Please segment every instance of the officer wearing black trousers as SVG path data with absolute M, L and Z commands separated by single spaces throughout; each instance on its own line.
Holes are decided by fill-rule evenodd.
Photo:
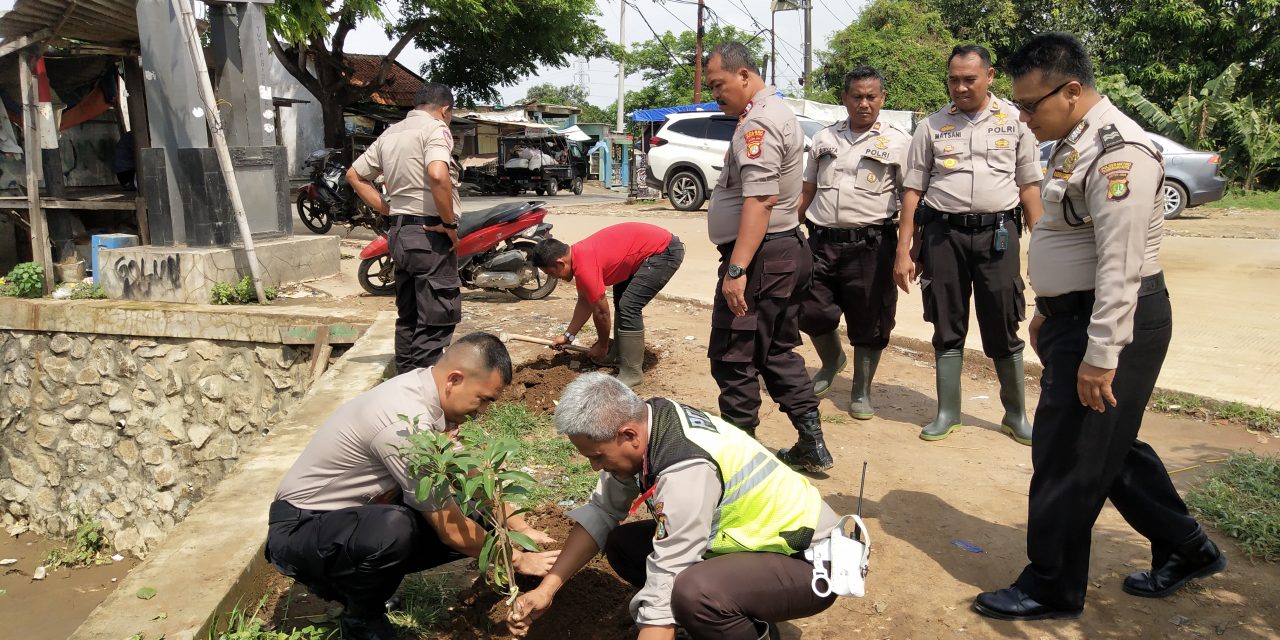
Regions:
M 1024 286 L 1020 271 L 1019 238 L 1024 222 L 1029 231 L 1040 216 L 1038 151 L 1034 135 L 1018 122 L 1017 109 L 987 91 L 995 75 L 988 50 L 978 45 L 954 47 L 948 62 L 948 87 L 953 103 L 928 117 L 915 130 L 908 156 L 894 278 L 904 292 L 917 274 L 916 262 L 921 263 L 920 284 L 925 320 L 933 324 L 938 406 L 937 418 L 922 429 L 919 436 L 926 441 L 942 440 L 961 425 L 960 382 L 971 295 L 975 306 L 985 354 L 994 360 L 1003 408 L 1002 430 L 1018 442 L 1030 446 L 1032 426 L 1025 413 L 1023 346 L 1017 327 L 1025 317 Z
M 449 127 L 453 106 L 453 94 L 447 86 L 429 82 L 416 95 L 417 106 L 400 122 L 391 126 L 353 163 L 347 174 L 349 183 L 365 203 L 389 218 L 388 242 L 394 265 L 397 313 L 395 347 L 397 373 L 433 365 L 450 342 L 456 325 L 461 321 L 460 288 L 456 253 L 458 221 L 462 209 L 456 187 L 459 177 L 456 163 L 452 161 L 453 140 Z M 384 201 L 372 181 L 379 175 L 384 175 L 388 201 Z
M 798 225 L 797 212 L 802 184 L 803 133 L 793 111 L 764 82 L 745 45 L 729 41 L 714 48 L 708 60 L 708 83 L 724 113 L 740 117 L 708 210 L 708 236 L 721 253 L 708 353 L 712 375 L 720 388 L 719 407 L 724 419 L 753 435 L 759 422 L 760 392 L 758 378 L 762 376 L 771 396 L 789 417 L 799 436 L 796 444 L 777 453 L 784 462 L 800 470 L 818 472 L 834 465 L 823 439 L 817 399 L 802 357 L 794 350 L 800 344 L 799 307 L 806 294 L 812 270 L 812 256 Z
M 1109 499 L 1129 524 L 1152 543 L 1152 569 L 1128 575 L 1122 589 L 1133 596 L 1152 598 L 1168 596 L 1190 581 L 1225 569 L 1226 559 L 1187 510 L 1157 453 L 1136 436 L 1170 342 L 1172 325 L 1170 299 L 1158 260 L 1163 225 L 1162 158 L 1142 128 L 1096 91 L 1089 55 L 1077 39 L 1065 33 L 1047 33 L 1034 37 L 1010 58 L 1009 68 L 1022 120 L 1043 140 L 1056 140 L 1042 187 L 1045 213 L 1032 238 L 1029 254 L 1030 279 L 1036 293 L 1036 315 L 1030 327 L 1031 342 L 1044 363 L 1032 459 L 1027 545 L 1030 563 L 1011 587 L 978 595 L 973 606 L 978 613 L 1000 619 L 1025 620 L 1078 617 L 1083 609 L 1088 580 L 1091 529 L 1105 501 Z
M 905 160 L 911 134 L 878 119 L 886 96 L 882 74 L 870 67 L 859 67 L 846 74 L 841 99 L 849 117 L 815 134 L 809 153 L 799 211 L 808 228 L 814 263 L 813 281 L 800 312 L 800 329 L 809 335 L 822 364 L 813 377 L 815 395 L 822 396 L 829 390 L 837 373 L 845 367 L 846 360 L 837 329 L 842 315 L 846 322 L 848 340 L 855 349 L 849 415 L 864 421 L 875 416 L 870 400 L 871 383 L 883 350 L 888 344 L 896 318 L 897 291 L 892 280 L 897 238 L 896 224 Z

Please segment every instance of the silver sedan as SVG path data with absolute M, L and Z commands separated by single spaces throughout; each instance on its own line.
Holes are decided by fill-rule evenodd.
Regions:
M 1166 174 L 1163 186 L 1165 201 L 1164 219 L 1176 219 L 1188 207 L 1193 207 L 1218 200 L 1223 197 L 1227 181 L 1219 172 L 1220 158 L 1218 153 L 1193 150 L 1165 137 L 1148 132 L 1149 136 L 1163 154 Z M 1040 161 L 1042 172 L 1046 170 L 1049 154 L 1054 143 L 1046 142 L 1041 145 Z

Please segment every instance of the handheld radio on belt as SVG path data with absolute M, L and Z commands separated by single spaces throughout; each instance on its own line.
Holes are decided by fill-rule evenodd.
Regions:
M 826 597 L 834 593 L 839 596 L 863 597 L 865 593 L 865 578 L 869 569 L 870 540 L 868 531 L 860 516 L 867 464 L 864 461 L 856 515 L 842 517 L 827 539 L 805 551 L 805 558 L 814 565 L 811 587 L 814 593 L 820 597 Z M 845 530 L 846 523 L 851 520 L 855 523 L 851 537 Z

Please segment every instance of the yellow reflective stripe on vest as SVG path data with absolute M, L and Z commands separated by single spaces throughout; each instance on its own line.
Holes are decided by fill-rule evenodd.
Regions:
M 765 453 L 761 453 L 738 472 L 730 481 L 725 484 L 726 491 L 720 503 L 721 508 L 735 502 L 749 491 L 758 486 L 780 465 L 779 461 Z M 748 473 L 752 474 L 739 484 L 735 486 L 733 480 Z

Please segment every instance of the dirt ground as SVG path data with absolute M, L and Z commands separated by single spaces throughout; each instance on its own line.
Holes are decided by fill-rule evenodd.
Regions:
M 842 373 L 821 406 L 826 434 L 838 466 L 814 482 L 839 513 L 852 513 L 856 506 L 859 474 L 863 460 L 869 462 L 863 514 L 871 531 L 873 551 L 867 598 L 841 600 L 821 615 L 780 625 L 785 638 L 927 638 L 960 636 L 986 638 L 1073 638 L 1185 637 L 1280 638 L 1280 604 L 1273 594 L 1280 579 L 1280 565 L 1249 562 L 1225 534 L 1210 532 L 1230 557 L 1230 569 L 1162 601 L 1130 598 L 1119 589 L 1125 574 L 1147 568 L 1150 550 L 1110 505 L 1103 511 L 1094 530 L 1090 590 L 1084 616 L 1076 622 L 1001 623 L 977 616 L 968 607 L 977 592 L 1009 585 L 1025 563 L 1026 494 L 1031 473 L 1029 449 L 998 433 L 1000 410 L 996 379 L 984 362 L 967 363 L 963 390 L 964 428 L 947 440 L 930 444 L 918 439 L 919 428 L 934 416 L 933 364 L 909 344 L 894 344 L 882 360 L 872 395 L 879 416 L 866 422 L 848 419 L 849 372 Z M 642 396 L 667 396 L 714 411 L 718 389 L 709 375 L 706 354 L 710 312 L 696 305 L 658 301 L 646 308 L 647 343 L 658 360 L 638 390 Z M 1233 426 L 1147 413 L 1142 438 L 1155 447 L 1183 491 L 1225 454 L 1242 448 L 1270 454 L 1280 451 L 1278 440 Z M 522 302 L 505 295 L 464 293 L 464 328 L 553 336 L 562 331 L 572 309 L 573 289 L 564 286 L 546 300 Z M 789 422 L 766 397 L 762 411 L 761 440 L 771 447 L 790 446 L 795 436 Z M 562 596 L 555 601 L 582 618 L 585 629 L 623 604 L 609 601 L 573 602 Z M 575 375 L 572 356 L 560 355 L 554 362 L 565 366 L 519 373 L 521 383 L 552 378 L 559 384 Z M 524 390 L 525 400 L 545 410 L 550 390 L 540 383 Z M 342 303 L 391 308 L 390 299 L 364 298 Z M 543 347 L 513 343 L 516 355 L 549 354 Z M 1028 380 L 1028 402 L 1035 406 L 1036 381 Z M 817 359 L 808 345 L 800 350 L 812 366 Z
M 1280 211 L 1230 208 L 1216 208 L 1209 205 L 1185 210 L 1178 219 L 1166 222 L 1166 235 L 1188 237 L 1248 238 L 1255 239 L 1280 239 Z

